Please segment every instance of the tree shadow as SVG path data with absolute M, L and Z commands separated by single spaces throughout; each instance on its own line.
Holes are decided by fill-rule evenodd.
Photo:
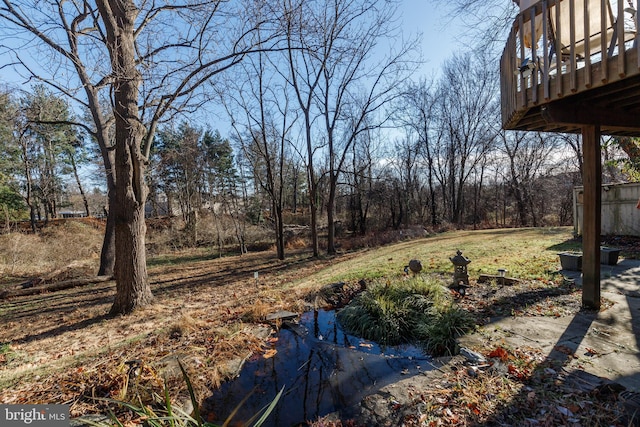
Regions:
M 516 314 L 536 304 L 547 300 L 556 297 L 572 295 L 579 289 L 574 283 L 569 282 L 565 282 L 557 287 L 548 287 L 516 293 L 509 296 L 501 296 L 491 303 L 475 309 L 475 314 L 479 320 L 489 318 L 495 320 L 494 317 L 500 318 Z M 488 290 L 479 296 L 486 299 L 491 297 L 491 290 Z
M 546 388 L 551 383 L 558 387 L 558 391 L 562 393 L 584 395 L 586 400 L 608 405 L 614 416 L 619 415 L 618 421 L 624 425 L 640 425 L 638 420 L 633 418 L 633 412 L 640 409 L 639 401 L 623 405 L 619 404 L 618 394 L 625 388 L 635 393 L 640 391 L 640 354 L 631 348 L 640 348 L 640 293 L 634 288 L 638 286 L 637 265 L 621 265 L 613 269 L 618 275 L 615 280 L 604 281 L 603 290 L 624 296 L 624 303 L 618 299 L 619 311 L 604 311 L 582 310 L 575 314 L 563 332 L 531 374 L 523 390 L 497 410 L 484 425 L 501 425 L 517 423 L 524 425 L 544 425 L 544 421 L 533 421 L 539 413 L 535 404 L 523 409 L 523 402 L 531 402 L 531 392 L 537 396 L 545 396 Z M 578 356 L 579 348 L 584 345 L 586 339 L 588 344 L 601 341 L 604 346 L 616 347 L 607 355 L 587 354 L 593 358 L 592 364 L 604 363 L 599 357 L 608 357 L 606 366 L 613 365 L 621 375 L 613 379 L 589 373 L 589 363 L 573 363 Z M 615 338 L 599 339 L 598 335 L 602 329 L 609 330 Z M 548 413 L 552 423 L 565 422 L 569 417 L 562 418 L 559 414 L 555 419 Z M 579 412 L 573 418 L 578 419 L 585 414 Z M 598 421 L 594 418 L 588 421 L 597 425 Z M 634 341 L 625 345 L 627 339 Z M 591 369 L 592 372 L 603 372 L 602 371 Z M 626 308 L 622 308 L 626 302 Z
M 5 303 L 6 308 L 0 318 L 0 323 L 4 323 L 11 320 L 18 320 L 27 319 L 33 316 L 39 316 L 61 314 L 72 312 L 79 309 L 84 309 L 105 304 L 112 302 L 114 288 L 113 283 L 107 285 L 101 284 L 97 286 L 80 290 L 76 288 L 73 292 L 73 297 L 69 297 L 69 293 L 63 293 L 53 292 L 38 294 L 26 297 L 17 297 Z
M 47 330 L 37 334 L 31 335 L 27 335 L 23 338 L 15 342 L 20 343 L 27 343 L 47 338 L 55 337 L 63 334 L 69 332 L 81 330 L 95 324 L 99 323 L 112 317 L 108 314 L 101 315 L 85 319 L 75 323 L 61 325 L 52 329 Z
M 578 251 L 582 250 L 582 238 L 572 238 L 556 244 L 550 246 L 546 248 L 546 250 L 562 252 L 565 251 Z
M 51 318 L 46 329 L 28 336 L 28 329 L 20 330 L 25 334 L 24 338 L 19 338 L 16 342 L 31 342 L 59 336 L 65 333 L 79 330 L 112 318 L 108 313 L 115 290 L 115 283 L 111 281 L 81 286 L 65 290 L 12 298 L 3 302 L 0 314 L 0 322 L 5 323 L 12 321 L 27 322 L 36 317 L 40 319 Z M 201 292 L 206 288 L 215 288 L 229 286 L 242 280 L 255 285 L 255 271 L 261 276 L 266 273 L 273 274 L 295 268 L 301 268 L 316 261 L 311 255 L 307 256 L 303 253 L 284 261 L 277 260 L 275 255 L 265 258 L 264 254 L 257 253 L 246 256 L 242 261 L 242 265 L 234 264 L 232 259 L 222 266 L 214 265 L 196 271 L 177 264 L 174 269 L 165 270 L 159 275 L 151 274 L 149 278 L 152 291 L 157 300 L 165 298 L 174 298 L 173 293 L 186 291 Z M 77 322 L 55 326 L 55 322 L 65 322 L 59 317 L 79 310 L 86 310 L 90 317 Z M 196 257 L 199 261 L 213 259 L 210 257 Z M 186 257 L 184 262 L 194 261 L 194 257 Z M 171 275 L 182 276 L 177 278 Z

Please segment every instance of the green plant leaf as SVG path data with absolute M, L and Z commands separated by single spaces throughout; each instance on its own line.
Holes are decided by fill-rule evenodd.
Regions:
M 188 389 L 190 397 L 194 410 L 194 417 L 197 423 L 197 427 L 202 427 L 202 421 L 200 413 L 199 406 L 192 384 L 188 375 L 181 362 L 178 359 L 178 364 L 182 373 Z
M 165 376 L 164 381 L 164 400 L 167 411 L 167 414 L 169 418 L 169 423 L 171 427 L 175 427 L 175 424 L 173 418 L 172 420 L 173 414 L 172 408 L 167 381 Z
M 284 385 L 274 398 L 269 405 L 262 409 L 257 413 L 262 413 L 259 419 L 253 425 L 253 427 L 259 427 L 265 422 L 268 417 L 272 412 L 280 399 L 284 391 Z M 248 421 L 245 425 L 249 426 L 253 419 Z

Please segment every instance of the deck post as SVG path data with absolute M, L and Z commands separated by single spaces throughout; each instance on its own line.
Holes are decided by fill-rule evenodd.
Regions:
M 584 154 L 583 181 L 584 190 L 583 197 L 583 261 L 582 265 L 583 277 L 582 305 L 586 308 L 600 309 L 600 244 L 601 222 L 601 183 L 602 179 L 601 170 L 600 125 L 583 125 L 582 130 L 583 154 Z

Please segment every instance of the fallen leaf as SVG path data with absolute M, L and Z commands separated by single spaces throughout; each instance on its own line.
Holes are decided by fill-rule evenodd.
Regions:
M 515 366 L 510 364 L 509 366 L 508 364 L 508 371 L 511 376 L 519 380 L 523 380 L 527 379 L 529 375 L 529 371 L 523 368 L 521 369 L 516 368 Z
M 573 417 L 573 413 L 568 409 L 564 407 L 560 406 L 556 406 L 556 408 L 558 411 L 558 412 L 567 417 Z
M 277 350 L 275 349 L 270 349 L 266 351 L 265 352 L 263 356 L 266 359 L 270 358 L 276 355 L 277 354 Z
M 497 347 L 497 348 L 490 352 L 488 355 L 489 358 L 498 358 L 503 361 L 505 361 L 509 359 L 509 354 L 505 349 L 501 347 Z
M 574 414 L 580 411 L 580 406 L 573 404 L 568 406 L 569 411 L 570 411 Z
M 598 351 L 588 347 L 586 347 L 586 349 L 587 355 L 591 355 L 590 356 L 599 354 L 599 352 Z

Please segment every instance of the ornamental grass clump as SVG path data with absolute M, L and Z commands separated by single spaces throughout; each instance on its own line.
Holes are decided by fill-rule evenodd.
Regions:
M 384 345 L 396 345 L 406 343 L 414 343 L 424 346 L 427 351 L 434 355 L 454 353 L 455 339 L 473 326 L 473 319 L 467 312 L 455 306 L 449 291 L 437 278 L 425 276 L 417 276 L 407 280 L 402 278 L 375 283 L 338 313 L 338 319 L 347 332 Z
M 147 427 L 217 427 L 219 425 L 203 421 L 200 413 L 198 400 L 188 374 L 182 364 L 178 362 L 189 393 L 191 406 L 193 410 L 191 414 L 172 404 L 166 379 L 165 381 L 163 397 L 153 393 L 155 404 L 151 405 L 142 402 L 141 395 L 137 395 L 137 403 L 119 400 L 100 398 L 96 399 L 120 406 L 130 411 L 136 418 L 132 423 L 136 425 L 141 424 Z M 221 426 L 240 425 L 248 427 L 261 427 L 274 410 L 284 391 L 284 386 L 276 395 L 273 400 L 247 421 L 230 424 L 240 408 L 253 392 L 249 393 L 231 413 Z M 85 424 L 95 427 L 124 427 L 130 423 L 123 424 L 111 411 L 111 421 L 98 421 L 84 420 Z
M 437 313 L 435 318 L 430 322 L 417 325 L 417 335 L 422 336 L 421 344 L 427 353 L 437 356 L 446 355 L 452 355 L 457 353 L 457 347 L 456 338 L 463 335 L 474 327 L 474 321 L 472 317 L 468 312 L 453 305 L 449 305 Z

